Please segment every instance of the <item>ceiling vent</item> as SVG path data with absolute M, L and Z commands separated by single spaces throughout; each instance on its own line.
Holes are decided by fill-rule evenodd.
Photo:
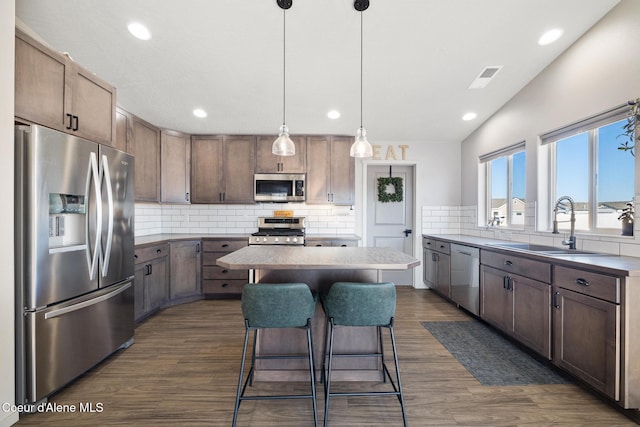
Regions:
M 468 89 L 478 89 L 485 88 L 489 83 L 502 68 L 504 66 L 486 66 L 480 73 L 473 81 L 470 85 Z

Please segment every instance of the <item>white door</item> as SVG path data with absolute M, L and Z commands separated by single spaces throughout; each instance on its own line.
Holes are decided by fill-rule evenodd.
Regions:
M 367 229 L 367 246 L 378 247 L 390 247 L 401 251 L 413 256 L 413 200 L 414 166 L 381 166 L 368 165 L 367 170 L 367 202 L 366 207 Z M 383 281 L 393 282 L 397 285 L 413 285 L 413 269 L 395 271 L 383 270 L 382 277 Z M 402 184 L 395 187 L 391 184 Z M 379 196 L 379 187 L 381 192 Z

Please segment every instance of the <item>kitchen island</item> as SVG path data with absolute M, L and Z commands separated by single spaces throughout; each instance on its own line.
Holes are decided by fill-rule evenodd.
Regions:
M 252 269 L 252 280 L 257 283 L 274 283 L 297 282 L 307 283 L 314 292 L 326 292 L 335 281 L 373 282 L 381 281 L 381 270 L 405 270 L 420 265 L 419 260 L 402 252 L 389 248 L 347 247 L 248 246 L 218 259 L 216 264 L 227 269 Z M 306 350 L 304 331 L 293 329 L 259 330 L 256 346 L 256 355 L 261 356 L 280 354 L 304 354 Z M 254 379 L 258 381 L 308 381 L 306 361 L 291 359 L 287 360 L 257 360 Z M 351 358 L 335 360 L 333 378 L 338 381 L 382 381 L 381 363 L 374 358 Z M 342 327 L 335 337 L 336 353 L 360 353 L 377 351 L 378 345 L 376 328 L 358 328 Z M 318 303 L 312 326 L 314 353 L 317 371 L 321 368 L 325 324 L 326 318 Z

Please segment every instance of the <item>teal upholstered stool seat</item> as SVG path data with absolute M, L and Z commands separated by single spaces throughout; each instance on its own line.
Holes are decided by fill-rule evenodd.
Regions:
M 232 426 L 236 426 L 240 403 L 245 400 L 291 399 L 308 398 L 312 400 L 315 426 L 318 426 L 315 384 L 315 373 L 311 329 L 311 320 L 314 315 L 317 298 L 312 293 L 307 284 L 299 283 L 264 284 L 250 283 L 244 286 L 241 299 L 242 310 L 245 321 L 245 337 Z M 256 359 L 277 359 L 279 358 L 308 358 L 311 390 L 309 394 L 299 395 L 274 395 L 246 396 L 246 390 L 248 385 L 252 384 Z M 280 356 L 276 355 L 262 356 L 255 356 L 257 330 L 267 328 L 300 328 L 306 330 L 308 355 L 296 356 Z M 250 369 L 246 379 L 244 379 L 245 362 L 250 331 L 253 331 L 253 349 Z
M 327 426 L 329 415 L 329 402 L 331 397 L 342 396 L 384 396 L 393 395 L 397 397 L 400 403 L 403 421 L 405 427 L 407 424 L 393 324 L 396 306 L 396 291 L 394 283 L 375 283 L 335 282 L 326 294 L 321 295 L 321 302 L 327 318 L 324 343 L 325 347 L 322 370 L 322 378 L 324 383 L 325 403 L 324 426 Z M 335 393 L 331 392 L 331 378 L 333 358 L 342 356 L 346 357 L 363 356 L 379 357 L 381 361 L 384 383 L 388 378 L 394 391 L 345 392 Z M 361 327 L 376 327 L 378 339 L 378 352 L 365 354 L 334 354 L 334 332 L 339 326 Z M 385 362 L 382 334 L 382 328 L 389 329 L 396 374 L 394 382 Z

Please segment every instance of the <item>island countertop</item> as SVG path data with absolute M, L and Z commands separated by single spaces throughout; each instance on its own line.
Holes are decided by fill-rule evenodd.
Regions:
M 421 261 L 400 251 L 389 248 L 375 247 L 310 247 L 288 246 L 247 246 L 217 259 L 217 265 L 230 269 L 255 269 L 278 270 L 313 269 L 360 269 L 383 270 L 404 270 L 418 266 Z

